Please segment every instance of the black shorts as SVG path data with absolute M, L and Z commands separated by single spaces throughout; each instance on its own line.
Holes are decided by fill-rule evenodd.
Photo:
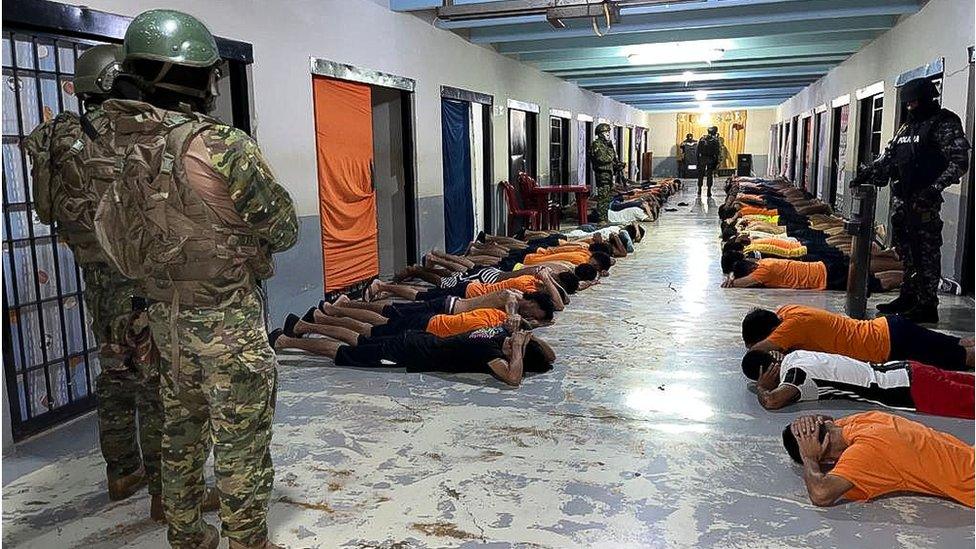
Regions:
M 416 293 L 416 300 L 422 301 L 438 299 L 449 296 L 464 298 L 466 294 L 466 288 L 471 282 L 468 281 L 464 282 L 460 282 L 452 286 L 441 288 L 432 288 Z
M 841 254 L 840 257 L 830 257 L 821 261 L 826 265 L 827 275 L 827 290 L 846 291 L 848 286 L 850 260 Z M 868 274 L 868 289 L 869 293 L 875 293 L 883 291 L 880 280 L 874 274 Z
M 450 313 L 456 298 L 452 296 L 441 296 L 427 300 L 402 302 L 391 303 L 383 308 L 382 315 L 390 319 L 421 314 L 450 314 Z
M 338 348 L 334 361 L 337 366 L 373 367 L 383 366 L 382 361 L 385 360 L 398 363 L 403 359 L 407 345 L 407 334 L 399 334 L 398 335 L 365 337 L 359 336 L 357 346 L 343 345 Z
M 370 337 L 384 337 L 399 334 L 410 330 L 419 331 L 425 331 L 432 317 L 440 313 L 433 313 L 427 312 L 407 315 L 390 318 L 386 324 L 377 326 L 373 326 L 370 332 Z
M 969 370 L 965 363 L 966 359 L 965 349 L 961 346 L 959 338 L 924 328 L 898 315 L 887 316 L 891 346 L 889 360 L 912 360 L 946 370 Z
M 533 253 L 540 248 L 545 248 L 558 246 L 561 239 L 564 238 L 560 233 L 555 235 L 551 235 L 544 237 L 527 240 L 527 247 L 526 251 L 529 253 Z

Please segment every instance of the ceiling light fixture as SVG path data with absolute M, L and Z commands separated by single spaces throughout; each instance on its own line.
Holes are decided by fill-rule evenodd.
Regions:
M 699 90 L 695 92 L 694 91 L 694 96 L 695 100 L 700 101 L 704 101 L 708 96 L 708 91 L 704 90 Z
M 711 63 L 723 57 L 725 53 L 724 42 L 718 41 L 703 41 L 701 42 L 689 42 L 683 43 L 679 42 L 655 44 L 646 44 L 627 48 L 625 52 L 630 63 L 637 65 L 654 65 L 688 63 Z

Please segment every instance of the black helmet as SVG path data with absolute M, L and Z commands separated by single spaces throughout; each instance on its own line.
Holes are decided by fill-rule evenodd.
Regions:
M 718 134 L 718 127 L 716 126 L 712 126 L 707 129 L 709 135 L 713 135 L 713 136 Z
M 900 99 L 904 103 L 915 101 L 922 103 L 929 102 L 935 99 L 939 96 L 939 92 L 935 84 L 926 78 L 918 78 L 910 81 L 903 85 L 901 89 Z

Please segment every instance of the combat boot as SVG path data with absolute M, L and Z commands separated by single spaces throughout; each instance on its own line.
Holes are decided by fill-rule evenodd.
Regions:
M 938 309 L 937 305 L 917 305 L 901 313 L 901 316 L 918 324 L 925 323 L 937 323 L 939 319 Z
M 198 548 L 201 549 L 217 549 L 220 542 L 220 534 L 216 527 L 206 523 L 206 528 Z
M 284 549 L 284 547 L 273 543 L 266 539 L 262 542 L 251 545 L 246 545 L 234 540 L 229 540 L 229 549 Z
M 130 474 L 124 476 L 118 477 L 107 471 L 108 482 L 107 480 L 109 498 L 113 501 L 117 501 L 125 499 L 129 497 L 146 485 L 147 481 L 144 468 L 141 466 L 137 470 Z
M 877 305 L 877 310 L 883 314 L 892 314 L 904 312 L 914 307 L 914 299 L 903 294 L 899 296 L 890 302 Z

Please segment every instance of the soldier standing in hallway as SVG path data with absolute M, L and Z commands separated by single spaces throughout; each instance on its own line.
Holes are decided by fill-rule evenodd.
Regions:
M 37 215 L 46 224 L 57 223 L 57 234 L 71 249 L 76 263 L 80 265 L 85 283 L 84 299 L 98 350 L 101 370 L 96 382 L 100 447 L 106 464 L 110 500 L 126 499 L 147 483 L 152 498 L 151 514 L 157 519 L 162 519 L 160 468 L 160 449 L 162 422 L 162 406 L 159 395 L 158 355 L 152 341 L 145 313 L 145 303 L 135 281 L 125 277 L 111 265 L 96 240 L 93 222 L 99 199 L 111 182 L 112 157 L 98 157 L 92 144 L 105 130 L 107 123 L 101 104 L 108 98 L 121 63 L 120 46 L 100 45 L 89 48 L 78 58 L 73 83 L 75 93 L 85 107 L 84 116 L 66 111 L 35 129 L 23 144 L 31 160 L 33 197 Z M 138 411 L 138 438 L 136 421 Z
M 697 149 L 698 159 L 698 195 L 701 194 L 704 180 L 707 176 L 707 196 L 712 197 L 711 191 L 714 173 L 720 163 L 722 150 L 721 143 L 718 137 L 718 129 L 716 126 L 708 127 L 707 134 L 699 140 Z
M 688 165 L 697 165 L 697 142 L 691 133 L 688 133 L 683 141 L 678 145 L 677 152 L 677 159 L 679 166 L 679 178 L 689 177 Z
M 596 128 L 596 138 L 591 143 L 589 153 L 595 175 L 598 195 L 597 208 L 601 221 L 606 221 L 611 200 L 613 196 L 613 188 L 616 175 L 622 172 L 624 163 L 619 160 L 615 147 L 611 139 L 611 125 L 604 123 L 599 123 Z
M 943 190 L 959 181 L 968 169 L 970 146 L 958 115 L 939 106 L 937 88 L 929 79 L 921 78 L 906 82 L 901 91 L 901 100 L 907 113 L 907 120 L 899 129 L 881 156 L 865 169 L 850 184 L 854 186 L 867 183 L 882 186 L 892 182 L 892 212 L 891 216 L 893 244 L 904 265 L 905 276 L 898 298 L 889 303 L 877 306 L 881 313 L 898 313 L 916 322 L 938 322 L 938 288 L 941 276 L 942 220 L 940 214 Z
M 267 509 L 274 479 L 270 448 L 277 382 L 276 359 L 267 339 L 259 281 L 273 275 L 272 254 L 292 247 L 297 239 L 297 220 L 290 196 L 276 181 L 255 142 L 245 133 L 202 114 L 212 110 L 220 61 L 214 36 L 193 16 L 170 10 L 151 10 L 132 19 L 123 43 L 124 63 L 116 89 L 124 97 L 142 100 L 109 100 L 103 108 L 114 130 L 114 149 L 120 157 L 118 178 L 100 204 L 95 226 L 99 241 L 123 273 L 139 279 L 150 302 L 148 320 L 160 352 L 164 414 L 162 470 L 164 503 L 170 545 L 177 548 L 216 548 L 221 535 L 200 517 L 204 490 L 203 468 L 212 446 L 223 533 L 232 549 L 277 547 L 268 540 Z

